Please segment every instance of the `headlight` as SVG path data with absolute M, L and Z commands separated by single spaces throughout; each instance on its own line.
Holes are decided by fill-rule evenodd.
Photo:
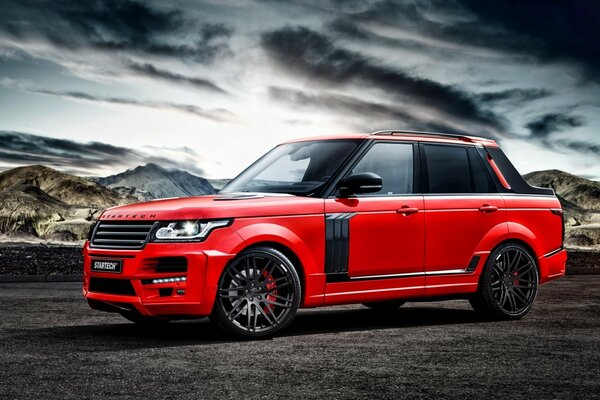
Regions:
M 159 224 L 159 228 L 154 234 L 153 241 L 161 242 L 174 241 L 204 241 L 213 229 L 229 226 L 233 220 L 228 219 L 226 220 L 200 221 L 187 221 L 165 222 Z

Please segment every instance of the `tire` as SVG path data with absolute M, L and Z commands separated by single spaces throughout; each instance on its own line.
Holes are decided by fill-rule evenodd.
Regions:
M 126 312 L 124 311 L 119 313 L 126 319 L 134 323 L 139 326 L 164 326 L 171 321 L 167 319 L 163 319 L 155 317 L 147 316 L 141 314 L 136 311 L 130 311 Z
M 241 338 L 258 338 L 271 336 L 287 327 L 293 321 L 300 303 L 301 295 L 301 286 L 298 274 L 293 264 L 284 254 L 277 250 L 269 247 L 254 247 L 241 252 L 224 270 L 219 280 L 217 296 L 210 319 L 222 330 L 226 333 Z
M 401 300 L 388 300 L 384 301 L 372 302 L 361 303 L 365 306 L 374 310 L 378 310 L 385 311 L 393 310 L 398 308 L 405 304 L 405 301 Z
M 477 292 L 468 299 L 475 310 L 490 318 L 508 320 L 521 318 L 529 312 L 533 305 L 538 292 L 539 276 L 536 262 L 529 250 L 518 244 L 509 243 L 498 246 L 490 255 L 481 274 Z

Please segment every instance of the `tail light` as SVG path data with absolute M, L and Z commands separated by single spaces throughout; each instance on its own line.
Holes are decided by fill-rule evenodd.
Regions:
M 565 234 L 565 226 L 564 213 L 562 209 L 558 208 L 553 208 L 555 209 L 550 209 L 550 210 L 553 214 L 558 215 L 561 217 L 562 240 L 562 242 L 561 242 L 564 246 Z

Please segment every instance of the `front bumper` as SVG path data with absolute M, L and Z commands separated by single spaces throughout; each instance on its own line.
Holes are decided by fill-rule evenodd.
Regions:
M 209 315 L 213 307 L 219 277 L 225 266 L 235 255 L 202 248 L 198 243 L 182 243 L 170 244 L 148 243 L 143 250 L 111 250 L 90 248 L 87 242 L 84 248 L 83 294 L 92 308 L 106 311 L 135 310 L 143 315 L 167 318 L 195 318 Z M 122 274 L 91 271 L 91 259 L 118 259 L 123 261 Z M 171 259 L 175 257 L 179 259 L 185 258 L 187 265 L 186 270 L 168 271 L 157 271 L 156 267 L 158 260 Z M 153 283 L 154 279 L 179 278 L 185 277 L 185 281 Z

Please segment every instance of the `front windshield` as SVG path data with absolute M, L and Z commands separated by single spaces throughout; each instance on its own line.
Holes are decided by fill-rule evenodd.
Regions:
M 358 140 L 329 140 L 327 141 L 307 141 L 284 144 L 276 147 L 243 172 L 226 186 L 220 193 L 245 192 L 282 193 L 306 196 L 312 195 L 320 188 L 327 183 L 332 176 L 358 145 Z

